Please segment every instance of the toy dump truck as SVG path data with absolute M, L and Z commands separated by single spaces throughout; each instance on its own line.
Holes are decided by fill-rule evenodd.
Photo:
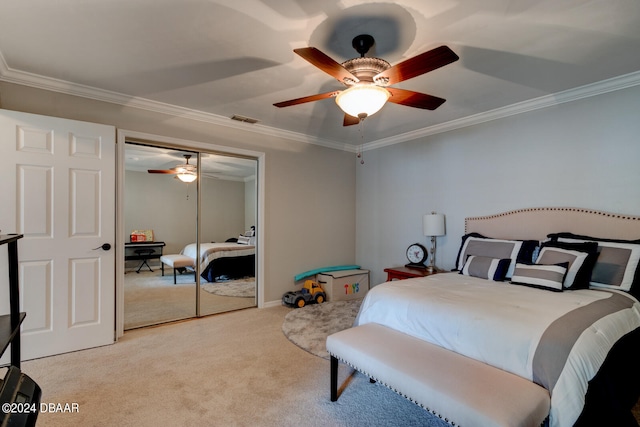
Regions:
M 312 280 L 306 280 L 301 290 L 299 291 L 290 291 L 284 294 L 282 298 L 283 303 L 289 305 L 300 308 L 310 303 L 316 303 L 320 304 L 326 300 L 326 295 L 322 287 L 316 282 Z

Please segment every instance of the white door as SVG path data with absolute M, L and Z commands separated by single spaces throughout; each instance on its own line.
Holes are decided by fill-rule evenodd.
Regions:
M 28 314 L 22 326 L 22 356 L 24 360 L 114 343 L 115 249 L 103 250 L 102 244 L 115 245 L 115 127 L 4 110 L 0 110 L 0 229 L 2 234 L 13 232 L 24 234 L 24 238 L 18 241 L 21 310 Z M 7 311 L 2 297 L 0 311 Z

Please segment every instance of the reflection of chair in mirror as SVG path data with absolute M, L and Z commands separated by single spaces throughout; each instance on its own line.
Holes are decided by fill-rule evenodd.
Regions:
M 135 273 L 139 273 L 142 267 L 146 265 L 149 270 L 149 271 L 154 272 L 153 271 L 148 263 L 149 255 L 153 254 L 155 250 L 147 248 L 143 248 L 141 249 L 136 249 L 135 248 L 134 253 L 142 259 L 142 261 Z

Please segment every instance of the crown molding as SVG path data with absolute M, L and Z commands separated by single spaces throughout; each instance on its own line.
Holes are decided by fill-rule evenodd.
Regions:
M 124 94 L 43 76 L 10 68 L 0 51 L 0 81 L 8 82 L 96 100 L 127 106 L 227 127 L 273 137 L 311 144 L 354 153 L 358 150 L 357 146 L 258 124 L 251 124 L 235 121 L 227 117 Z M 507 106 L 393 136 L 372 141 L 359 146 L 362 151 L 368 151 L 462 128 L 577 100 L 640 85 L 640 71 L 609 79 Z
M 0 51 L 0 81 L 17 84 L 110 103 L 137 108 L 169 115 L 208 123 L 255 133 L 263 135 L 317 145 L 339 150 L 348 151 L 351 145 L 299 133 L 262 125 L 235 121 L 227 117 L 152 100 L 142 98 L 71 82 L 13 69 L 9 67 Z
M 540 109 L 627 88 L 640 85 L 640 71 L 609 79 L 560 92 L 521 102 L 489 111 L 465 117 L 440 124 L 423 128 L 391 137 L 377 140 L 362 145 L 362 150 L 366 151 L 380 148 L 462 128 Z

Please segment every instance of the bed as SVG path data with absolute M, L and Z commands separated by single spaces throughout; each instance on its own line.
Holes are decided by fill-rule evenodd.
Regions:
M 195 243 L 187 245 L 181 252 L 181 254 L 199 260 L 200 272 L 201 277 L 208 282 L 212 282 L 242 278 L 244 277 L 255 276 L 255 246 L 233 242 L 228 242 L 224 243 L 200 243 L 200 254 L 198 257 L 197 246 Z
M 640 217 L 621 215 L 575 208 L 530 208 L 483 217 L 467 218 L 456 262 L 456 271 L 378 285 L 369 291 L 356 318 L 355 327 L 372 323 L 387 327 L 534 382 L 548 390 L 552 399 L 548 420 L 550 426 L 596 425 L 594 417 L 599 417 L 609 425 L 636 425 L 629 409 L 638 398 L 638 375 L 631 356 L 639 356 L 640 306 L 635 296 L 640 289 Z

